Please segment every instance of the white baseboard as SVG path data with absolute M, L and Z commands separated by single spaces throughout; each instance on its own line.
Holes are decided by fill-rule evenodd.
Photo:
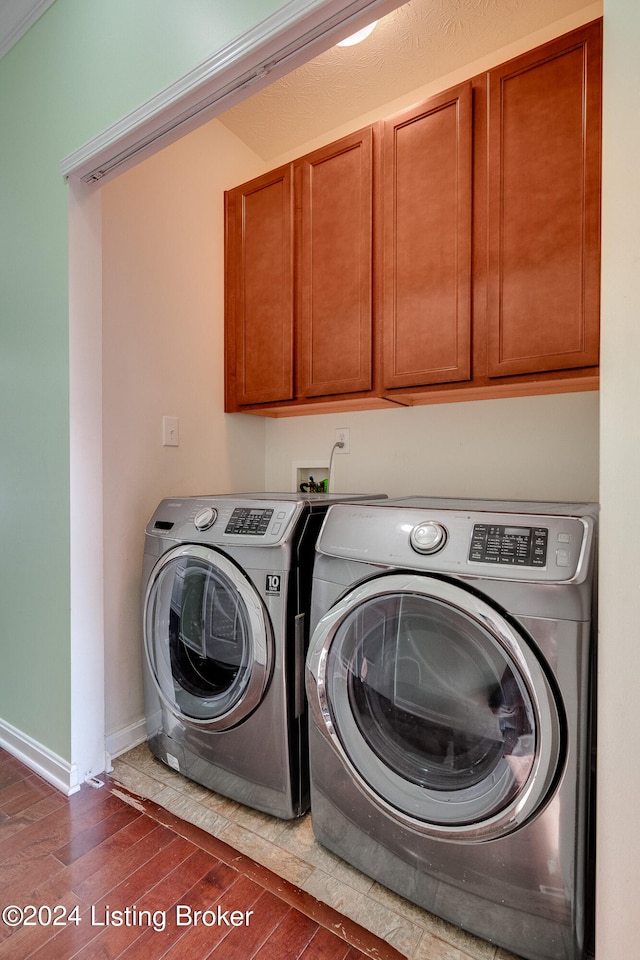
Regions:
M 40 743 L 0 718 L 0 746 L 10 753 L 52 785 L 68 796 L 77 792 L 80 788 L 77 765 L 68 762 Z
M 136 746 L 146 741 L 147 735 L 146 722 L 143 718 L 113 733 L 107 735 L 105 743 L 106 763 L 106 770 L 109 771 L 113 768 L 111 761 Z

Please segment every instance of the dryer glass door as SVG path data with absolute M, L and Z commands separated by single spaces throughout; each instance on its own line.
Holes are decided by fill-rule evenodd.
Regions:
M 411 818 L 434 834 L 483 839 L 515 828 L 522 816 L 532 814 L 532 803 L 541 804 L 558 774 L 562 722 L 546 674 L 527 639 L 511 627 L 498 612 L 466 590 L 432 578 L 395 575 L 366 584 L 344 600 L 326 628 L 321 686 L 326 705 L 326 718 L 349 765 L 374 796 L 401 816 Z
M 268 617 L 257 593 L 242 572 L 225 557 L 206 547 L 187 545 L 168 552 L 152 572 L 145 602 L 145 650 L 152 677 L 163 700 L 175 715 L 188 722 L 214 729 L 225 729 L 238 723 L 253 711 L 260 701 L 268 683 L 272 659 L 273 643 Z

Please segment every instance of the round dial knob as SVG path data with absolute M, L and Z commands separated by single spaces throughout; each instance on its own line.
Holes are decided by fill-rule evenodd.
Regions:
M 447 537 L 447 532 L 445 527 L 440 523 L 433 521 L 428 521 L 415 526 L 412 530 L 410 536 L 410 542 L 413 549 L 417 552 L 423 554 L 433 554 L 440 550 L 445 544 Z
M 200 531 L 204 531 L 210 528 L 217 518 L 217 511 L 212 507 L 204 507 L 198 511 L 194 519 L 194 526 Z

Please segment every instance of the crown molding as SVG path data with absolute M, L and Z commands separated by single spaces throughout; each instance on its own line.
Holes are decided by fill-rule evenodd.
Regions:
M 384 15 L 400 5 L 400 0 L 290 0 L 272 15 L 222 48 L 179 80 L 163 90 L 63 159 L 60 166 L 63 176 L 78 178 L 88 183 L 96 182 L 133 159 L 164 146 L 243 99 L 248 88 L 253 92 L 265 86 L 371 20 Z
M 9 0 L 7 2 L 0 4 L 0 60 L 14 46 L 55 0 Z

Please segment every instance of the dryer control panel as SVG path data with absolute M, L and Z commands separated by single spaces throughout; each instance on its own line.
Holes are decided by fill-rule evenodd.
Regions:
M 547 561 L 547 550 L 549 531 L 548 527 L 538 526 L 531 527 L 484 523 L 474 523 L 468 559 L 471 562 L 506 564 L 545 568 Z
M 559 583 L 584 577 L 594 535 L 597 505 L 506 501 L 470 501 L 415 497 L 364 504 L 338 504 L 330 508 L 317 543 L 317 552 L 322 555 L 362 561 L 374 565 L 399 567 L 413 570 L 533 583 Z

